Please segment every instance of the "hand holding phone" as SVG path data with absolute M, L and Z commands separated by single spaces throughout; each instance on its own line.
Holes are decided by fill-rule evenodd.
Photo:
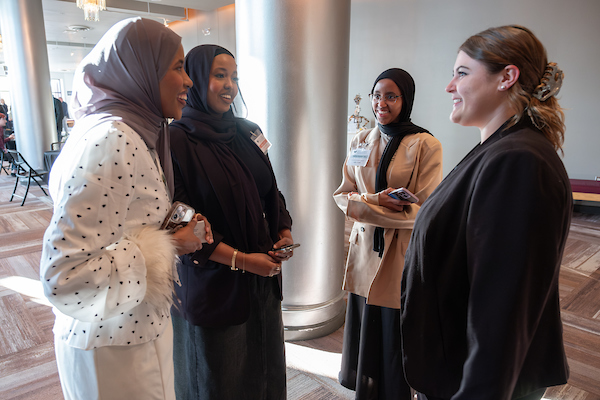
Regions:
M 406 189 L 401 187 L 401 188 L 396 189 L 389 193 L 388 195 L 393 198 L 399 200 L 408 201 L 412 203 L 415 203 L 419 201 L 418 197 Z
M 191 221 L 195 214 L 195 209 L 181 202 L 175 202 L 172 206 L 164 220 L 162 224 L 160 229 L 172 230 L 179 226 L 184 226 Z
M 291 252 L 294 249 L 300 246 L 300 244 L 298 243 L 293 244 L 287 245 L 277 249 L 274 249 L 270 250 L 278 254 L 283 254 Z
M 165 230 L 175 231 L 181 227 L 186 226 L 196 215 L 195 209 L 182 202 L 175 202 L 172 206 L 161 226 L 161 229 L 167 229 Z M 206 236 L 206 225 L 204 219 L 197 220 L 194 230 L 194 234 L 199 238 L 202 243 L 207 243 Z

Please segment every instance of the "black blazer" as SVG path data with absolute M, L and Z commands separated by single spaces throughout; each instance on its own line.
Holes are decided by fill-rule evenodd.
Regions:
M 406 257 L 402 283 L 401 320 L 404 365 L 408 383 L 420 393 L 444 399 L 509 399 L 523 396 L 539 388 L 566 383 L 568 376 L 568 367 L 563 344 L 559 300 L 558 277 L 572 210 L 572 195 L 569 180 L 563 165 L 549 141 L 526 119 L 503 133 L 500 129 L 483 143 L 475 147 L 446 177 L 423 205 L 417 217 Z
M 215 242 L 211 245 L 204 244 L 202 249 L 192 254 L 182 256 L 178 268 L 181 286 L 175 285 L 176 300 L 172 311 L 195 325 L 209 327 L 237 325 L 246 322 L 250 312 L 248 281 L 249 274 L 243 274 L 239 271 L 231 271 L 230 267 L 209 260 L 210 255 L 221 241 L 234 247 L 234 236 L 241 234 L 228 225 L 226 213 L 234 207 L 235 197 L 219 199 L 210 181 L 209 175 L 214 172 L 202 165 L 197 157 L 208 149 L 205 142 L 187 134 L 181 129 L 171 126 L 170 131 L 171 148 L 174 165 L 175 191 L 174 199 L 188 204 L 207 217 L 212 226 Z M 240 250 L 254 252 L 266 252 L 272 248 L 275 233 L 283 229 L 291 229 L 291 218 L 287 210 L 284 198 L 273 181 L 265 206 L 265 221 L 270 225 L 271 237 L 262 242 L 262 248 Z M 281 274 L 273 278 L 264 278 L 272 281 L 274 293 L 281 298 Z M 250 130 L 257 126 L 249 122 L 242 124 L 245 129 L 239 129 L 238 135 L 247 135 L 242 140 L 249 140 Z M 267 158 L 260 153 L 261 158 L 266 162 L 272 176 L 272 168 Z M 258 232 L 243 232 L 242 235 L 256 235 Z

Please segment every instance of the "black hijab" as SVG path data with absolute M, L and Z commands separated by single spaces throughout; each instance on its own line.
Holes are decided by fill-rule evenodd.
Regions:
M 278 234 L 279 196 L 276 184 L 267 195 L 265 209 L 270 231 L 266 232 L 263 216 L 263 209 L 260 196 L 254 179 L 250 171 L 232 149 L 231 144 L 234 140 L 243 151 L 255 153 L 268 165 L 274 183 L 275 179 L 269 160 L 250 138 L 250 132 L 258 129 L 257 125 L 245 119 L 234 117 L 232 109 L 222 114 L 214 113 L 210 108 L 207 100 L 210 72 L 214 58 L 221 54 L 233 55 L 225 49 L 216 45 L 200 45 L 191 50 L 186 56 L 184 67 L 194 84 L 188 93 L 188 100 L 181 119 L 172 123 L 171 127 L 182 130 L 192 142 L 198 143 L 195 149 L 199 162 L 205 170 L 225 215 L 228 226 L 233 235 L 234 247 L 246 252 L 267 251 L 276 239 Z
M 197 123 L 189 124 L 185 124 L 186 131 L 193 135 L 199 136 L 204 140 L 214 140 L 229 143 L 235 135 L 236 131 L 236 122 L 231 109 L 222 115 L 214 113 L 210 108 L 207 101 L 208 85 L 212 63 L 216 56 L 222 54 L 227 54 L 234 57 L 229 51 L 222 47 L 215 45 L 202 45 L 194 48 L 186 55 L 184 66 L 185 70 L 194 84 L 188 92 L 187 104 L 183 111 L 182 119 L 171 124 L 173 126 L 181 126 L 186 118 L 193 118 Z
M 378 124 L 380 131 L 392 137 L 385 148 L 378 166 L 376 176 L 375 192 L 377 193 L 388 188 L 387 177 L 387 172 L 390 163 L 398 148 L 400 143 L 405 136 L 412 134 L 423 132 L 429 133 L 427 130 L 412 123 L 410 117 L 414 102 L 415 88 L 415 84 L 413 79 L 409 73 L 399 68 L 391 68 L 381 73 L 375 81 L 371 92 L 372 94 L 377 83 L 383 79 L 391 79 L 398 87 L 402 96 L 402 108 L 400 113 L 398 122 L 394 122 L 384 125 Z M 378 252 L 380 258 L 383 254 L 384 248 L 384 230 L 380 227 L 376 227 L 374 234 L 374 239 L 373 250 Z M 372 113 L 376 114 L 374 108 Z
M 184 68 L 196 86 L 198 82 L 198 85 L 189 90 L 188 96 L 187 105 L 199 111 L 210 114 L 211 111 L 207 101 L 207 90 L 212 63 L 215 57 L 221 54 L 226 54 L 234 58 L 233 54 L 226 49 L 217 45 L 202 45 L 194 48 L 187 54 L 185 61 Z

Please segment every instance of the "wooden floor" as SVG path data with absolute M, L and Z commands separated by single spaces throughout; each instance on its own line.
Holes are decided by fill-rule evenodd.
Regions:
M 41 285 L 38 280 L 42 236 L 51 216 L 51 201 L 36 188 L 32 189 L 24 206 L 20 207 L 20 199 L 8 202 L 15 179 L 1 173 L 0 178 L 0 399 L 54 400 L 62 398 L 54 357 L 52 327 L 54 318 L 50 307 L 40 295 Z M 566 348 L 572 375 L 567 385 L 548 389 L 545 399 L 585 400 L 600 399 L 600 215 L 575 214 L 561 270 L 560 285 Z M 353 399 L 353 393 L 339 385 L 336 380 L 342 345 L 342 328 L 327 337 L 301 342 L 286 343 L 288 365 L 288 399 L 318 400 Z

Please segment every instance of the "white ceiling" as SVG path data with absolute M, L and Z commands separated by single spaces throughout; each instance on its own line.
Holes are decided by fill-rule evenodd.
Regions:
M 48 44 L 48 53 L 50 70 L 54 72 L 72 72 L 81 60 L 93 46 L 112 25 L 123 19 L 135 16 L 150 17 L 162 21 L 162 17 L 170 21 L 185 18 L 185 8 L 189 8 L 203 11 L 210 11 L 233 3 L 235 0 L 154 0 L 150 1 L 128 0 L 106 0 L 108 11 L 101 11 L 99 22 L 85 21 L 83 11 L 76 6 L 75 0 L 42 0 L 46 37 Z M 81 25 L 89 27 L 89 31 L 68 33 L 69 27 L 74 25 Z M 0 62 L 4 62 L 4 54 L 0 51 Z M 146 12 L 150 6 L 152 12 Z

